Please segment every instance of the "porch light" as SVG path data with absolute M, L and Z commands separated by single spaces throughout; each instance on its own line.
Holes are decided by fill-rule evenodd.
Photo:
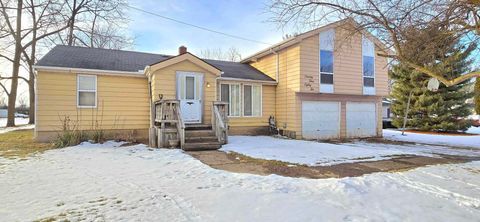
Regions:
M 207 82 L 206 87 L 209 88 L 210 88 L 210 84 L 211 83 Z

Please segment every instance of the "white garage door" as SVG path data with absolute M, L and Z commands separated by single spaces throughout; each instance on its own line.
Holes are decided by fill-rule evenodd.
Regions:
M 365 137 L 376 136 L 376 108 L 375 103 L 348 102 L 347 101 L 346 108 L 346 117 L 347 137 L 351 138 L 352 137 Z
M 309 101 L 302 101 L 302 136 L 306 139 L 321 139 L 338 138 L 340 135 L 340 102 L 331 102 Z

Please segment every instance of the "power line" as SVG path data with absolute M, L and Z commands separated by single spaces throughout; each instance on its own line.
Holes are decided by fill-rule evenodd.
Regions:
M 168 17 L 152 12 L 141 9 L 133 6 L 128 5 L 126 6 L 130 8 L 141 12 L 155 16 L 168 20 L 179 23 L 185 25 L 193 27 L 206 31 L 226 36 L 233 38 L 257 43 L 271 46 L 272 44 L 247 38 L 227 33 L 219 31 L 196 25 L 182 21 Z

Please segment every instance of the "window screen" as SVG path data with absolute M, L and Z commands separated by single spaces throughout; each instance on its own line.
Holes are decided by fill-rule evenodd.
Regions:
M 227 84 L 221 84 L 221 101 L 225 102 L 229 102 L 229 94 L 230 96 L 229 89 L 229 85 Z
M 97 82 L 96 76 L 80 75 L 79 75 L 77 79 L 78 83 L 76 84 L 78 85 L 77 92 L 77 106 L 82 107 L 96 107 L 96 94 L 97 88 L 96 90 L 97 85 L 96 80 Z

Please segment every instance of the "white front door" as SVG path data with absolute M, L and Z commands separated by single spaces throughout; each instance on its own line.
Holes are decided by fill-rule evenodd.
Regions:
M 203 74 L 190 72 L 177 72 L 177 99 L 180 100 L 180 105 L 182 118 L 185 123 L 201 123 L 202 113 L 202 100 L 201 100 L 203 93 Z

